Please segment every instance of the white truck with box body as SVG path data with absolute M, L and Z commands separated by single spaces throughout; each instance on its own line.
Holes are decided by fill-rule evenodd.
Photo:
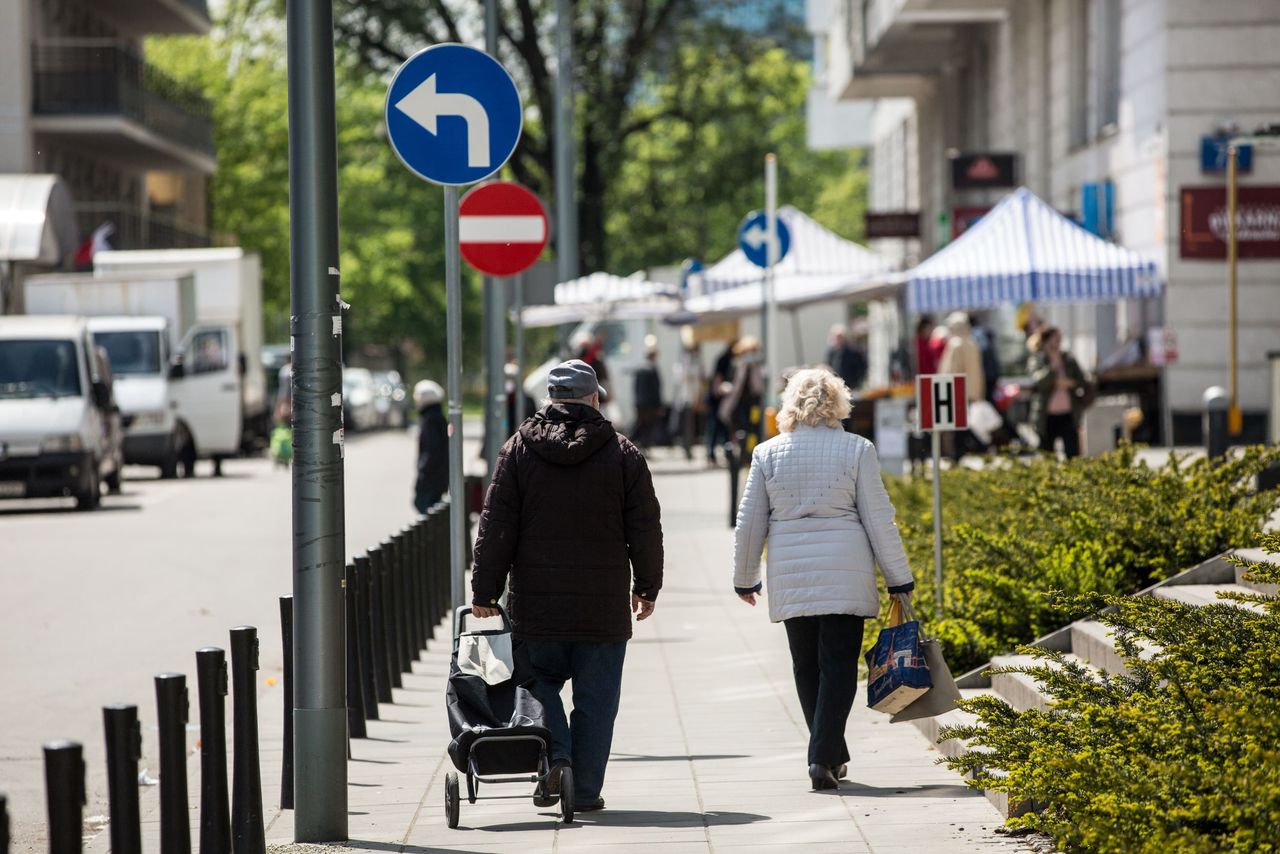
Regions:
M 219 424 L 193 420 L 182 407 L 182 382 L 171 378 L 173 356 L 187 331 L 196 324 L 194 280 L 192 274 L 142 273 L 138 274 L 52 274 L 30 277 L 25 284 L 25 302 L 28 315 L 86 315 L 95 344 L 106 350 L 114 376 L 115 397 L 122 414 L 125 432 L 124 451 L 126 463 L 159 467 L 163 477 L 175 477 L 180 464 L 191 474 L 198 439 L 221 431 Z M 219 421 L 232 422 L 235 414 L 218 413 Z
M 59 316 L 38 317 L 0 316 L 0 498 L 74 497 L 80 510 L 97 508 L 104 480 L 117 489 L 120 463 L 118 439 L 113 422 L 118 419 L 104 363 L 96 357 L 87 323 L 83 318 Z
M 183 380 L 173 386 L 179 397 L 179 410 L 190 423 L 220 425 L 203 435 L 193 429 L 195 450 L 200 457 L 212 459 L 219 474 L 221 459 L 265 445 L 271 427 L 264 369 L 259 356 L 263 345 L 263 327 L 260 261 L 257 255 L 234 248 L 104 251 L 94 255 L 95 276 L 150 273 L 191 274 L 195 284 L 195 321 L 178 346 L 174 376 Z

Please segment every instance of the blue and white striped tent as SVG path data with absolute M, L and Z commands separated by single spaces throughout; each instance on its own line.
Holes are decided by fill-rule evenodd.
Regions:
M 960 237 L 907 273 L 909 309 L 916 312 L 989 308 L 1005 303 L 1038 302 L 1072 303 L 1115 300 L 1156 296 L 1162 288 L 1155 262 L 1085 231 L 1024 187 L 1010 194 Z

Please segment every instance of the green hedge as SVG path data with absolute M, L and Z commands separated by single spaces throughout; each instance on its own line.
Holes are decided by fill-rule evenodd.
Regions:
M 1063 850 L 1119 854 L 1280 851 L 1280 598 L 1260 596 L 1236 596 L 1262 605 L 1262 613 L 1226 603 L 1198 608 L 1152 597 L 1078 596 L 1061 599 L 1067 613 L 1091 612 L 1114 629 L 1129 674 L 1108 676 L 1063 660 L 1059 654 L 1025 648 L 1047 662 L 1019 670 L 1039 678 L 1055 703 L 1050 710 L 1017 712 L 996 697 L 982 696 L 961 704 L 979 715 L 980 725 L 944 730 L 944 738 L 967 738 L 975 749 L 947 764 L 974 777 L 974 784 L 1010 793 L 1011 802 L 1034 808 L 1009 823 L 1049 833 Z M 1280 583 L 1280 566 L 1262 562 L 1248 568 L 1253 579 Z M 1280 535 L 1263 535 L 1264 549 L 1280 554 Z
M 916 579 L 918 611 L 942 641 L 952 670 L 960 674 L 1083 615 L 1082 604 L 1064 611 L 1043 596 L 1049 589 L 1068 594 L 1128 594 L 1248 541 L 1277 507 L 1278 492 L 1259 493 L 1251 486 L 1257 473 L 1280 460 L 1277 449 L 1252 448 L 1218 465 L 1172 456 L 1166 464 L 1151 467 L 1140 460 L 1131 446 L 1098 457 L 1071 461 L 996 459 L 980 470 L 957 468 L 942 474 L 946 612 L 940 619 L 934 609 L 931 483 L 925 479 L 886 479 Z M 879 626 L 868 620 L 868 639 L 874 638 Z

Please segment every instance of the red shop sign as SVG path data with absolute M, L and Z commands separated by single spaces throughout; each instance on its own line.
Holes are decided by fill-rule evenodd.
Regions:
M 1180 257 L 1184 259 L 1226 259 L 1229 222 L 1227 214 L 1226 187 L 1183 187 L 1180 192 Z M 1244 186 L 1238 188 L 1236 224 L 1238 257 L 1242 259 L 1280 258 L 1280 186 Z

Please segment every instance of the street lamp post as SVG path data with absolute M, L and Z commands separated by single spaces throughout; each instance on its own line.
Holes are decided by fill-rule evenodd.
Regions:
M 1243 425 L 1238 393 L 1238 242 L 1237 237 L 1238 155 L 1237 140 L 1232 140 L 1227 147 L 1228 281 L 1229 357 L 1229 389 L 1228 434 L 1233 437 L 1241 434 Z

